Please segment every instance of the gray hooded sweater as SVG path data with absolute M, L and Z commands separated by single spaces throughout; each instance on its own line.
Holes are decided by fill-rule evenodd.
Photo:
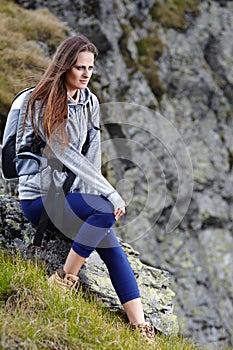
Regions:
M 46 143 L 59 160 L 77 176 L 71 188 L 70 192 L 77 192 L 104 195 L 113 205 L 114 210 L 125 206 L 125 202 L 119 194 L 103 176 L 101 173 L 100 131 L 95 129 L 92 125 L 99 126 L 99 103 L 97 97 L 87 88 L 80 91 L 80 99 L 78 105 L 68 98 L 68 118 L 61 127 L 65 127 L 67 132 L 69 142 L 67 146 L 63 147 L 59 139 L 59 133 L 55 133 L 51 142 L 45 138 L 42 125 L 38 121 L 38 114 L 36 114 L 35 125 L 39 135 Z M 60 191 L 67 175 L 65 171 L 55 170 L 51 171 L 51 167 L 47 166 L 37 173 L 32 175 L 24 175 L 19 177 L 19 200 L 31 200 L 47 194 L 52 176 L 55 182 L 57 192 Z M 30 121 L 28 117 L 22 141 L 20 146 L 34 142 L 35 135 Z M 19 113 L 22 102 L 25 97 L 25 93 L 23 93 L 13 102 L 10 113 Z M 84 107 L 90 99 L 92 96 L 91 118 L 92 124 L 88 119 L 87 112 Z M 87 136 L 87 131 L 89 131 L 89 142 L 85 156 L 81 152 Z M 36 104 L 37 112 L 39 105 Z

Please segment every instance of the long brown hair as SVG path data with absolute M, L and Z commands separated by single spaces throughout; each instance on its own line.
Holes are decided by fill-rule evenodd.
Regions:
M 93 53 L 95 58 L 98 56 L 98 51 L 95 45 L 89 41 L 89 39 L 82 35 L 77 35 L 68 38 L 61 43 L 53 57 L 51 62 L 44 74 L 42 78 L 33 91 L 30 97 L 26 114 L 30 113 L 31 121 L 33 127 L 36 133 L 35 122 L 35 104 L 39 103 L 38 115 L 39 121 L 43 123 L 45 137 L 51 138 L 53 132 L 59 130 L 62 141 L 66 144 L 67 140 L 66 130 L 65 127 L 61 127 L 67 117 L 68 109 L 67 90 L 64 81 L 65 73 L 75 65 L 79 53 L 85 51 L 89 51 Z

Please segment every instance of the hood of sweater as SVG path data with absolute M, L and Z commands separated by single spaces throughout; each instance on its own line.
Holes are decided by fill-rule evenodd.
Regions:
M 90 98 L 91 93 L 89 88 L 86 87 L 85 89 L 79 90 L 79 99 L 77 103 L 75 103 L 75 101 L 70 97 L 68 97 L 68 105 L 71 106 L 79 104 L 83 105 L 87 104 Z

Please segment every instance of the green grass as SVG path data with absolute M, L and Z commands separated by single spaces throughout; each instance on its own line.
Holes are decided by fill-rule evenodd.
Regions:
M 126 323 L 121 316 L 111 312 L 93 297 L 85 295 L 80 291 L 77 296 L 65 295 L 56 288 L 50 289 L 47 282 L 48 278 L 45 267 L 35 262 L 24 260 L 19 256 L 10 256 L 0 251 L 0 278 L 1 282 L 0 291 L 0 304 L 1 308 L 0 319 L 0 331 L 1 335 L 0 344 L 1 349 L 47 350 L 52 349 L 66 350 L 81 349 L 133 349 L 131 350 L 158 349 L 155 345 L 149 346 L 145 342 L 140 340 L 137 333 L 132 334 L 127 328 Z M 163 335 L 158 335 L 157 340 L 162 350 L 194 350 L 195 346 L 180 337 L 167 337 Z

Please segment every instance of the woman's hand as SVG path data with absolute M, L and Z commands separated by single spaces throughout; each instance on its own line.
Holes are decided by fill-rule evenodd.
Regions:
M 125 207 L 121 207 L 123 208 L 118 208 L 118 209 L 114 211 L 115 219 L 116 220 L 118 220 L 121 216 L 125 214 Z

